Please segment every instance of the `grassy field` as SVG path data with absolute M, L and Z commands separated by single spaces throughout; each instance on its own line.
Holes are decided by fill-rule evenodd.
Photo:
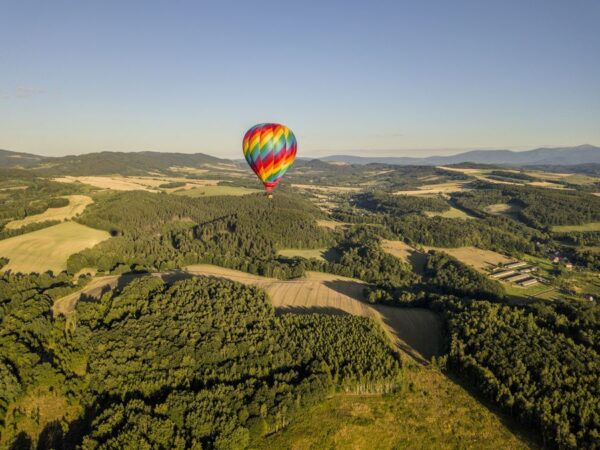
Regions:
M 584 231 L 582 232 L 589 231 L 600 231 L 600 222 L 593 222 L 581 225 L 576 225 L 554 226 L 552 229 L 553 232 L 577 232 Z
M 313 258 L 325 261 L 326 260 L 325 255 L 328 249 L 324 248 L 318 249 L 306 249 L 288 248 L 286 249 L 282 249 L 277 252 L 279 256 L 288 257 L 300 257 L 308 259 Z
M 450 206 L 450 209 L 446 211 L 442 212 L 431 212 L 429 211 L 424 213 L 429 217 L 433 217 L 438 216 L 448 218 L 461 219 L 463 220 L 474 219 L 476 218 L 459 209 Z
M 409 245 L 401 241 L 389 240 L 382 240 L 382 246 L 383 250 L 400 259 L 411 264 L 413 271 L 419 274 L 423 274 L 427 258 L 426 254 L 418 251 Z
M 9 264 L 2 269 L 17 272 L 44 272 L 51 269 L 55 273 L 66 269 L 66 261 L 70 255 L 92 246 L 111 237 L 108 232 L 87 227 L 74 222 L 65 222 L 60 224 L 0 241 L 0 255 L 9 258 Z
M 337 193 L 354 192 L 358 192 L 362 189 L 358 187 L 331 186 L 312 185 L 304 184 L 292 184 L 292 187 L 305 190 L 312 190 L 329 193 Z
M 12 221 L 6 224 L 5 228 L 10 229 L 17 229 L 29 224 L 47 221 L 50 221 L 70 219 L 82 213 L 89 204 L 93 203 L 93 201 L 89 196 L 83 195 L 71 195 L 66 197 L 70 201 L 68 206 L 56 208 L 49 208 L 43 213 L 26 217 L 24 219 Z
M 195 187 L 191 189 L 181 190 L 175 191 L 174 194 L 179 195 L 183 195 L 192 197 L 225 196 L 238 196 L 262 192 L 261 190 L 242 187 L 230 186 L 214 186 Z
M 484 208 L 485 211 L 491 214 L 504 216 L 515 219 L 522 208 L 519 205 L 506 203 L 499 203 L 497 204 L 493 204 L 488 206 Z
M 536 181 L 527 183 L 529 186 L 540 187 L 555 189 L 567 190 L 570 189 L 561 184 L 555 183 L 556 182 L 542 181 Z
M 121 191 L 144 190 L 144 191 L 157 192 L 161 191 L 160 185 L 171 182 L 186 182 L 186 188 L 209 186 L 213 186 L 218 184 L 219 180 L 207 180 L 191 179 L 180 177 L 154 176 L 126 177 L 127 176 L 114 175 L 116 176 L 66 176 L 54 179 L 54 181 L 69 183 L 79 182 L 93 186 L 97 188 Z
M 317 220 L 317 225 L 326 228 L 333 230 L 334 230 L 339 227 L 343 227 L 348 225 L 347 223 L 330 220 Z
M 447 182 L 445 183 L 433 184 L 420 186 L 417 190 L 410 190 L 400 191 L 394 192 L 394 195 L 407 195 L 411 196 L 430 195 L 442 194 L 447 193 L 460 192 L 468 190 L 464 186 L 465 182 Z
M 425 247 L 426 250 L 435 250 L 442 251 L 454 257 L 464 263 L 476 269 L 481 272 L 485 272 L 485 269 L 498 264 L 510 262 L 514 260 L 501 254 L 489 250 L 485 250 L 473 247 L 444 248 L 430 247 Z
M 404 369 L 405 382 L 402 389 L 397 393 L 382 396 L 376 395 L 349 395 L 337 394 L 307 411 L 284 430 L 253 444 L 252 449 L 289 449 L 294 450 L 349 449 L 397 450 L 404 449 L 519 449 L 538 448 L 535 443 L 510 430 L 517 428 L 510 419 L 494 414 L 474 398 L 462 387 L 433 368 L 412 368 Z

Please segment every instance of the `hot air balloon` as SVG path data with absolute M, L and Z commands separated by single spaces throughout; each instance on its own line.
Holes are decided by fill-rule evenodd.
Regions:
M 294 162 L 297 150 L 297 144 L 296 139 L 292 131 L 287 127 L 283 125 L 274 123 L 263 123 L 254 126 L 247 131 L 243 139 L 243 151 L 246 161 L 264 185 L 269 198 L 272 198 L 271 191 L 277 185 L 285 173 Z

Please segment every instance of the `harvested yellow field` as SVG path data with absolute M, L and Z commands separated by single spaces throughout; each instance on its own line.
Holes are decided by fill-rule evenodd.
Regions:
M 432 311 L 420 308 L 399 308 L 380 305 L 370 305 L 364 301 L 364 291 L 365 285 L 362 281 L 320 272 L 307 272 L 305 277 L 292 280 L 282 280 L 254 275 L 213 265 L 200 264 L 188 266 L 184 271 L 151 274 L 171 282 L 192 276 L 204 276 L 230 280 L 263 288 L 268 294 L 274 306 L 280 312 L 308 313 L 349 314 L 371 318 L 381 325 L 396 346 L 420 362 L 425 362 L 433 356 L 440 354 L 442 348 L 441 319 Z M 120 276 L 107 276 L 94 279 L 81 290 L 56 300 L 53 307 L 54 314 L 67 314 L 73 311 L 81 295 L 89 297 L 99 298 L 106 289 L 114 288 L 117 284 L 123 285 L 144 274 L 127 274 Z
M 463 182 L 449 182 L 447 183 L 441 183 L 437 184 L 425 185 L 419 187 L 415 190 L 411 190 L 399 191 L 395 192 L 394 195 L 407 195 L 411 196 L 444 194 L 449 193 L 466 191 L 467 189 L 463 186 L 467 183 Z
M 514 260 L 494 251 L 480 249 L 473 247 L 445 248 L 429 247 L 425 247 L 426 250 L 435 250 L 444 252 L 481 272 L 485 272 L 485 269 L 502 263 L 504 264 L 514 261 Z
M 453 167 L 441 166 L 437 166 L 438 170 L 439 169 L 467 174 L 478 174 L 483 172 L 483 169 L 467 168 Z
M 555 189 L 568 190 L 570 189 L 568 188 L 563 185 L 552 182 L 544 181 L 536 181 L 534 182 L 529 182 L 528 184 L 529 186 L 540 187 Z
M 205 174 L 209 172 L 209 170 L 208 169 L 204 169 L 192 167 L 182 166 L 171 166 L 173 167 L 169 167 L 169 170 L 173 172 L 178 172 L 197 175 Z
M 108 232 L 87 227 L 74 222 L 65 222 L 60 224 L 0 241 L 0 256 L 7 257 L 10 262 L 2 269 L 25 273 L 34 272 L 40 273 L 50 270 L 56 273 L 66 270 L 66 262 L 69 256 L 86 248 L 92 247 L 110 237 Z
M 187 266 L 187 271 L 192 274 L 217 277 L 259 286 L 265 289 L 269 295 L 274 306 L 283 312 L 320 312 L 338 314 L 349 314 L 372 318 L 382 326 L 394 344 L 417 360 L 422 361 L 438 354 L 441 350 L 440 320 L 436 314 L 428 310 L 420 308 L 400 308 L 369 304 L 364 301 L 364 283 L 358 280 L 320 272 L 307 272 L 304 278 L 292 280 L 281 280 L 253 275 L 238 271 L 210 265 Z
M 24 219 L 12 221 L 6 224 L 4 228 L 11 229 L 17 229 L 29 224 L 47 221 L 50 221 L 70 219 L 81 214 L 89 204 L 93 203 L 93 199 L 85 195 L 71 195 L 64 197 L 69 199 L 69 205 L 58 208 L 50 208 L 43 213 L 26 217 Z
M 358 187 L 334 186 L 322 186 L 318 185 L 298 184 L 292 184 L 292 187 L 300 189 L 322 191 L 320 192 L 336 193 L 357 192 L 362 189 Z
M 410 255 L 416 250 L 414 248 L 407 244 L 402 241 L 390 240 L 382 240 L 381 245 L 383 250 L 400 259 L 408 263 Z
M 427 260 L 427 256 L 424 252 L 419 251 L 402 241 L 392 240 L 382 240 L 381 243 L 383 250 L 407 263 L 411 264 L 413 271 L 418 274 L 423 274 Z
M 99 188 L 120 191 L 124 191 L 141 190 L 153 192 L 160 192 L 159 186 L 166 183 L 175 182 L 184 182 L 189 188 L 205 186 L 214 186 L 218 184 L 220 180 L 203 180 L 191 179 L 180 177 L 137 177 L 115 176 L 64 176 L 66 177 L 55 178 L 54 181 L 69 183 L 79 182 Z

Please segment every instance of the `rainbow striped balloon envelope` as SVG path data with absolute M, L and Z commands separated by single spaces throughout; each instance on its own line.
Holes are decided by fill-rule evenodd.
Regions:
M 297 144 L 296 139 L 292 131 L 287 127 L 283 125 L 274 123 L 262 123 L 254 126 L 247 131 L 243 139 L 243 152 L 246 160 L 252 169 L 263 183 L 267 192 L 270 192 L 279 182 L 285 173 L 291 166 L 294 162 L 297 150 Z

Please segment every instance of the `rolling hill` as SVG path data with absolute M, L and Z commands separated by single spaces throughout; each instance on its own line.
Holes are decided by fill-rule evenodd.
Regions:
M 34 169 L 45 175 L 61 175 L 65 174 L 79 176 L 85 175 L 122 174 L 140 173 L 155 170 L 163 170 L 173 166 L 190 167 L 199 167 L 205 164 L 231 163 L 230 161 L 200 153 L 191 154 L 147 151 L 137 152 L 101 152 L 78 155 L 72 155 L 61 157 L 50 157 L 0 150 L 0 168 L 19 168 Z

